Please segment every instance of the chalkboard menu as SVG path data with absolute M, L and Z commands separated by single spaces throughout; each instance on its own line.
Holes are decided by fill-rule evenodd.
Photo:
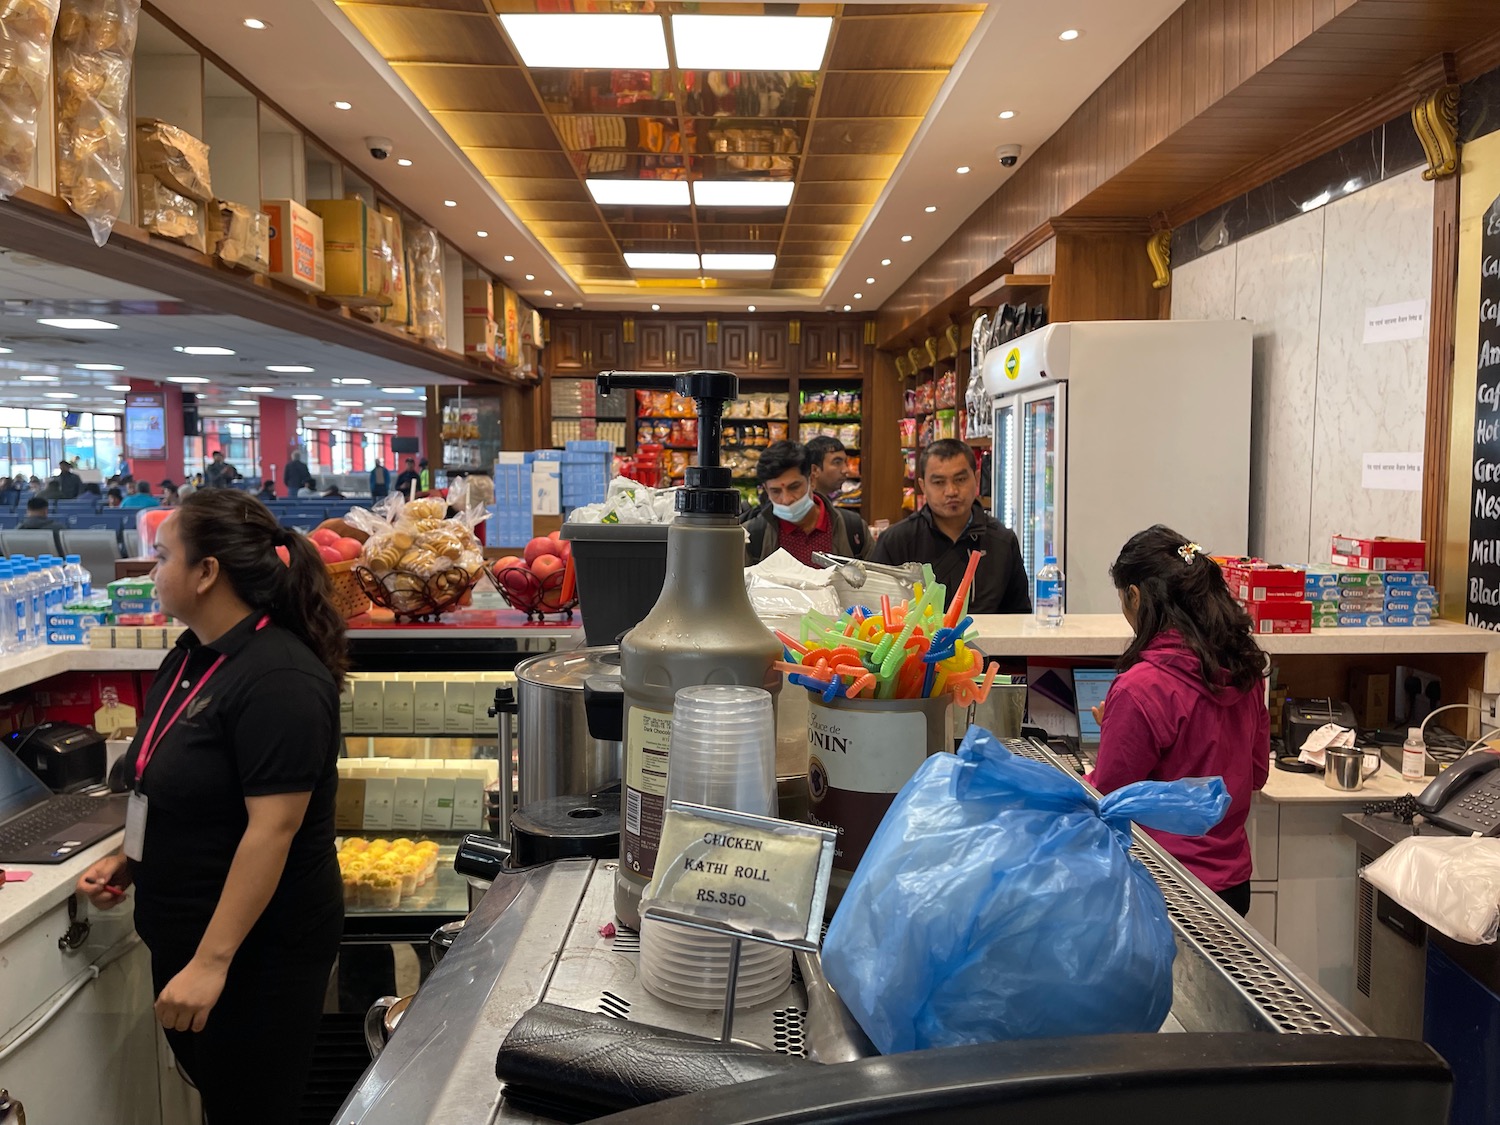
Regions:
M 1475 430 L 1473 449 L 1472 493 L 1466 615 L 1467 624 L 1500 631 L 1500 198 L 1496 198 L 1483 217 L 1481 231 L 1481 260 Z

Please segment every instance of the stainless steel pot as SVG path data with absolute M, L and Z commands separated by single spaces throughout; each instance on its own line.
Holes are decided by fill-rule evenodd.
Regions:
M 622 777 L 622 748 L 617 729 L 604 731 L 615 738 L 596 738 L 591 731 L 587 703 L 618 709 L 620 668 L 618 646 L 608 646 L 533 657 L 516 667 L 516 787 L 518 808 L 555 797 L 592 795 Z M 508 757 L 507 716 L 502 715 L 500 730 L 502 759 Z

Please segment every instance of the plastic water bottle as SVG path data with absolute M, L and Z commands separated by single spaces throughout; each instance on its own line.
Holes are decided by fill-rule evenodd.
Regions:
M 45 583 L 44 592 L 44 600 L 45 612 L 49 615 L 63 612 L 69 597 L 69 582 L 63 560 L 53 555 L 45 555 L 40 558 Z
M 1054 556 L 1046 556 L 1042 567 L 1037 573 L 1035 583 L 1035 618 L 1038 625 L 1056 628 L 1062 625 L 1064 614 L 1064 576 Z
M 9 562 L 0 562 L 0 655 L 7 656 L 19 652 L 24 646 L 24 634 L 20 630 L 24 625 L 24 615 L 21 620 L 22 624 L 18 627 L 17 612 L 21 608 L 15 596 L 13 570 Z
M 46 631 L 46 616 L 44 602 L 44 594 L 45 582 L 41 574 L 40 564 L 37 560 L 27 559 L 24 564 L 26 609 L 27 613 L 28 648 L 36 648 L 44 643 Z
M 1407 738 L 1403 746 L 1401 771 L 1403 780 L 1410 781 L 1422 781 L 1426 775 L 1426 751 L 1422 728 L 1409 728 Z
M 69 553 L 66 557 L 66 571 L 69 582 L 68 604 L 73 604 L 91 597 L 91 573 L 81 565 L 81 555 Z

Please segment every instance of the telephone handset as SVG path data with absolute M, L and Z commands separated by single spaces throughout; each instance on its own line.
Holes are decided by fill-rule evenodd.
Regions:
M 1500 749 L 1487 747 L 1470 753 L 1441 773 L 1415 801 L 1430 822 L 1466 835 L 1476 833 L 1487 836 L 1500 835 L 1500 771 Z

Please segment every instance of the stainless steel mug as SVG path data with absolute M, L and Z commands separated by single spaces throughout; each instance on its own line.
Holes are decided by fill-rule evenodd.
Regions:
M 1324 779 L 1326 787 L 1341 791 L 1354 792 L 1362 789 L 1366 779 L 1378 772 L 1380 765 L 1379 755 L 1367 755 L 1362 749 L 1329 747 L 1325 751 Z M 1366 757 L 1372 758 L 1373 764 L 1367 764 Z

